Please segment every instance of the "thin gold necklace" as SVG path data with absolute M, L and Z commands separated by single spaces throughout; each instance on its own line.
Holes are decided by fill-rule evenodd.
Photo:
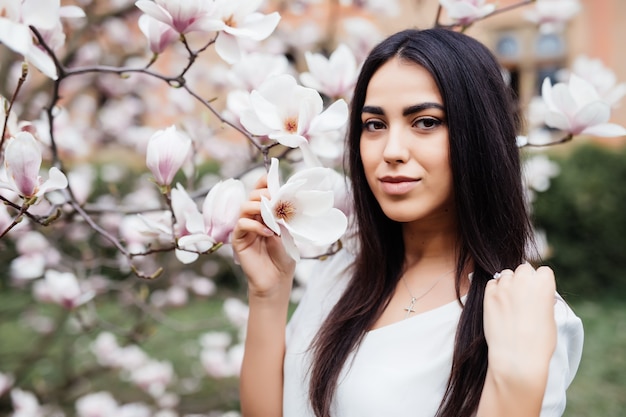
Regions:
M 441 279 L 449 274 L 455 270 L 455 267 L 451 270 L 446 272 L 437 278 L 431 286 L 423 293 L 417 297 L 413 295 L 403 274 L 402 278 L 401 278 L 411 298 L 409 305 L 403 309 L 407 312 L 406 313 L 405 319 L 409 318 L 411 313 L 415 312 L 414 307 L 416 302 L 428 294 L 438 283 Z

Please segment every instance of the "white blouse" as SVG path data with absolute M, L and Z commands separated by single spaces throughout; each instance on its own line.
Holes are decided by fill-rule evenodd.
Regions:
M 433 417 L 443 396 L 450 373 L 456 329 L 462 309 L 455 301 L 412 317 L 368 332 L 357 351 L 348 359 L 339 379 L 332 410 L 333 417 L 369 417 L 392 416 Z M 345 249 L 322 263 L 311 274 L 305 294 L 287 326 L 284 374 L 283 417 L 313 417 L 308 398 L 308 373 L 310 362 L 308 347 L 326 317 L 341 295 L 350 277 L 348 269 L 354 258 Z M 557 346 L 550 363 L 549 379 L 543 402 L 541 417 L 562 416 L 566 402 L 566 390 L 575 375 L 582 354 L 583 336 L 582 322 L 559 296 L 560 302 L 555 303 L 555 315 L 558 329 Z

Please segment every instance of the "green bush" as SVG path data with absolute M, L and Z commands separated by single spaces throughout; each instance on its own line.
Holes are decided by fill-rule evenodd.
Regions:
M 577 146 L 570 154 L 553 158 L 561 167 L 561 174 L 553 180 L 549 190 L 538 195 L 534 205 L 534 216 L 537 227 L 545 230 L 552 252 L 550 257 L 543 261 L 555 269 L 559 289 L 563 294 L 576 297 L 616 296 L 623 299 L 626 294 L 626 148 L 617 151 L 590 144 Z

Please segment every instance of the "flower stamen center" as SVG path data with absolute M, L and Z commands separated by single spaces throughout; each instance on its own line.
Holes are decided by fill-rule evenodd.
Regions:
M 297 119 L 293 118 L 291 118 L 286 120 L 284 125 L 285 131 L 286 131 L 293 134 L 293 133 L 297 133 L 298 127 L 298 123 Z
M 274 210 L 275 216 L 284 220 L 284 221 L 288 221 L 296 214 L 296 209 L 291 201 L 279 201 L 276 205 Z

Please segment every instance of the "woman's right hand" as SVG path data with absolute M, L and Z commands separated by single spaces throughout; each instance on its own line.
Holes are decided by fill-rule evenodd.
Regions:
M 295 268 L 295 262 L 286 252 L 280 237 L 278 236 L 263 223 L 261 216 L 261 196 L 270 197 L 267 188 L 267 178 L 262 177 L 250 195 L 250 199 L 242 205 L 240 217 L 233 232 L 231 241 L 239 262 L 248 279 L 248 295 L 256 297 L 271 297 L 279 293 L 290 292 Z

